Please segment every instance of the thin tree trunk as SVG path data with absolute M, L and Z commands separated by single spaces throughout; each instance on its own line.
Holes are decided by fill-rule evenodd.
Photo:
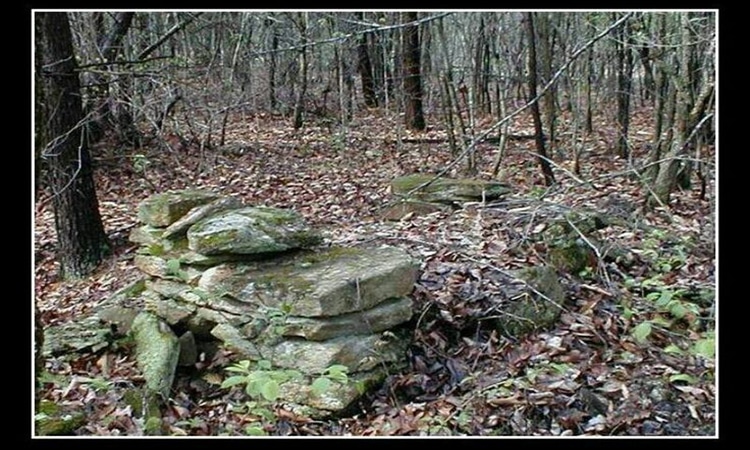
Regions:
M 419 24 L 414 25 L 406 26 L 403 31 L 404 35 L 403 52 L 403 66 L 404 79 L 403 86 L 405 98 L 405 122 L 407 127 L 413 130 L 424 130 L 426 126 L 422 106 L 422 94 L 420 60 Z M 403 23 L 408 23 L 418 21 L 418 15 L 416 11 L 412 11 L 403 13 Z
M 592 94 L 593 72 L 593 47 L 587 51 L 586 66 L 585 93 L 585 108 L 584 129 L 585 133 L 590 134 L 593 132 L 593 117 Z
M 271 51 L 269 63 L 269 76 L 268 80 L 269 86 L 269 103 L 271 111 L 275 111 L 277 105 L 276 84 L 277 53 L 278 47 L 278 33 L 275 25 L 270 19 L 268 22 L 271 29 Z
M 304 102 L 308 84 L 307 75 L 308 70 L 307 51 L 305 46 L 307 42 L 307 12 L 303 13 L 299 13 L 299 18 L 300 22 L 299 26 L 300 30 L 302 47 L 300 50 L 299 60 L 300 58 L 300 86 L 295 103 L 293 124 L 295 131 L 303 126 L 303 122 Z
M 629 24 L 626 23 L 618 29 L 617 56 L 617 63 L 618 67 L 617 76 L 617 112 L 618 134 L 616 151 L 619 156 L 624 159 L 628 158 L 630 153 L 628 139 L 630 115 L 630 102 L 632 86 L 633 57 L 629 44 L 631 39 Z
M 366 107 L 378 107 L 378 101 L 376 93 L 372 66 L 368 49 L 368 34 L 362 34 L 357 44 L 358 64 L 358 70 L 360 74 L 362 85 L 364 99 Z M 363 21 L 363 12 L 355 12 L 355 19 Z
M 549 13 L 542 13 L 536 16 L 539 20 L 536 21 L 539 32 L 538 46 L 541 54 L 541 82 L 544 86 L 552 77 L 552 50 L 554 46 L 554 34 L 551 29 Z M 543 117 L 545 122 L 544 127 L 546 131 L 546 138 L 545 142 L 549 148 L 554 148 L 554 142 L 556 138 L 556 106 L 557 88 L 554 84 L 547 91 L 541 99 L 542 103 Z
M 539 162 L 545 181 L 545 185 L 551 186 L 555 181 L 551 166 L 547 158 L 539 106 L 538 101 L 534 101 L 537 96 L 537 85 L 536 50 L 534 26 L 534 22 L 533 18 L 535 13 L 528 12 L 524 14 L 526 18 L 525 22 L 528 39 L 528 46 L 529 50 L 528 63 L 529 102 L 533 102 L 531 108 L 535 131 L 535 139 L 538 155 Z

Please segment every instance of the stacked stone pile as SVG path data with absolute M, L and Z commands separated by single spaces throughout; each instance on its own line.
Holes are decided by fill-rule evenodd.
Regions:
M 361 387 L 382 378 L 386 369 L 402 362 L 407 341 L 388 331 L 409 320 L 412 315 L 412 302 L 408 296 L 416 282 L 418 267 L 405 251 L 395 247 L 319 249 L 323 239 L 294 211 L 267 207 L 245 206 L 237 199 L 203 191 L 188 190 L 154 195 L 139 205 L 138 216 L 143 225 L 133 230 L 129 239 L 141 245 L 134 262 L 147 276 L 143 295 L 146 310 L 176 330 L 196 339 L 218 339 L 242 359 L 270 361 L 273 367 L 298 370 L 311 378 L 319 375 L 332 365 L 346 365 L 351 381 L 344 385 L 336 385 L 326 393 L 314 395 L 304 380 L 286 384 L 281 394 L 283 400 L 327 411 L 345 409 L 361 392 Z M 184 336 L 178 342 L 187 342 Z

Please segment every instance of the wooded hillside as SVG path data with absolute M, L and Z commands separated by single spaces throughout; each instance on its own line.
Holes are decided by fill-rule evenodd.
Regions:
M 601 436 L 716 435 L 717 300 L 716 295 L 716 81 L 717 11 L 253 11 L 34 11 L 34 222 L 35 400 L 34 435 L 303 436 Z M 143 351 L 154 344 L 140 334 L 150 322 L 176 349 L 154 389 Z M 201 235 L 233 221 L 232 242 L 219 247 Z M 223 270 L 242 283 L 239 287 L 206 287 Z M 311 362 L 311 353 L 327 354 L 329 342 L 352 342 Z M 167 219 L 154 219 L 162 207 L 180 209 Z M 362 262 L 383 252 L 398 260 Z M 291 400 L 299 389 L 309 394 L 308 402 Z M 368 357 L 352 355 L 375 341 Z M 283 287 L 274 277 L 304 281 Z M 201 197 L 180 205 L 182 194 Z M 191 294 L 166 292 L 168 284 Z

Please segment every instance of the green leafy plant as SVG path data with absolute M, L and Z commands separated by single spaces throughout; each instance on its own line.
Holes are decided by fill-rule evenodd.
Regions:
M 706 332 L 703 337 L 695 342 L 694 343 L 691 348 L 691 352 L 696 355 L 698 355 L 706 359 L 713 359 L 715 355 L 716 344 L 714 332 Z
M 242 360 L 224 369 L 233 374 L 224 380 L 221 385 L 222 388 L 230 388 L 235 386 L 244 385 L 244 392 L 252 399 L 244 404 L 244 411 L 258 419 L 249 424 L 245 429 L 247 435 L 265 435 L 263 424 L 272 421 L 274 417 L 272 407 L 279 397 L 282 388 L 285 383 L 292 382 L 304 383 L 306 379 L 300 371 L 273 367 L 269 360 L 260 360 L 254 363 L 248 360 Z M 313 395 L 319 396 L 331 389 L 334 383 L 345 384 L 349 382 L 347 366 L 341 365 L 332 365 L 325 369 L 310 385 L 310 389 Z
M 224 380 L 222 384 L 222 388 L 228 388 L 237 385 L 244 384 L 246 394 L 252 398 L 262 398 L 269 402 L 273 402 L 278 398 L 280 385 L 287 381 L 303 379 L 301 372 L 291 369 L 280 369 L 272 368 L 271 362 L 266 360 L 257 361 L 254 368 L 249 360 L 243 360 L 226 368 L 227 371 L 236 374 Z
M 344 385 L 348 383 L 348 368 L 343 365 L 332 365 L 325 369 L 323 373 L 312 382 L 311 387 L 313 395 L 319 396 L 329 390 L 334 383 L 338 383 Z

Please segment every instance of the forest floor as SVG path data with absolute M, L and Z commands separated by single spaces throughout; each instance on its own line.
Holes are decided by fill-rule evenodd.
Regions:
M 715 293 L 715 173 L 709 173 L 706 199 L 699 198 L 700 185 L 674 193 L 669 207 L 638 212 L 638 222 L 648 227 L 610 227 L 599 238 L 629 249 L 635 260 L 626 268 L 603 264 L 585 273 L 562 275 L 568 301 L 557 325 L 513 341 L 483 322 L 495 284 L 494 271 L 542 263 L 545 255 L 531 244 L 520 251 L 512 243 L 544 228 L 543 220 L 512 223 L 499 211 L 510 206 L 527 207 L 526 198 L 550 205 L 596 209 L 614 198 L 634 211 L 643 203 L 644 189 L 635 177 L 628 176 L 628 162 L 609 153 L 616 132 L 610 123 L 595 124 L 595 132 L 585 138 L 578 183 L 572 173 L 571 137 L 563 133 L 553 154 L 558 185 L 546 190 L 531 140 L 510 140 L 499 175 L 514 191 L 505 205 L 470 204 L 452 213 L 439 213 L 392 222 L 381 221 L 382 208 L 391 200 L 388 189 L 391 178 L 413 172 L 437 173 L 453 160 L 441 132 L 405 133 L 396 118 L 374 113 L 353 119 L 345 133 L 337 126 L 311 123 L 295 133 L 288 118 L 234 115 L 227 124 L 226 143 L 242 143 L 243 152 L 202 151 L 195 145 L 169 136 L 170 150 L 153 144 L 122 153 L 94 149 L 99 206 L 114 252 L 92 276 L 82 281 L 60 281 L 54 251 L 56 240 L 52 207 L 43 194 L 34 218 L 34 292 L 46 326 L 70 321 L 141 276 L 132 261 L 137 246 L 126 239 L 136 223 L 136 205 L 152 194 L 170 189 L 205 188 L 238 196 L 247 203 L 295 209 L 325 234 L 328 243 L 351 245 L 370 241 L 400 246 L 422 261 L 421 275 L 413 294 L 416 309 L 407 367 L 389 376 L 380 388 L 364 396 L 346 416 L 314 421 L 274 404 L 276 418 L 264 423 L 268 435 L 343 436 L 544 436 L 577 435 L 634 436 L 709 436 L 716 435 L 715 298 L 695 300 L 694 292 Z M 125 388 L 144 383 L 131 354 L 121 348 L 96 353 L 47 358 L 42 397 L 71 410 L 86 410 L 86 423 L 74 432 L 79 435 L 144 435 L 144 425 L 121 400 Z M 233 355 L 225 350 L 189 369 L 180 371 L 163 414 L 164 434 L 175 436 L 244 436 L 246 425 L 258 419 L 248 409 L 241 388 L 220 388 Z M 631 122 L 634 163 L 644 162 L 651 121 L 643 112 Z M 478 177 L 488 179 L 497 146 L 478 145 Z M 510 127 L 513 134 L 531 134 L 530 118 L 520 115 Z M 448 175 L 460 175 L 461 163 Z M 713 148 L 703 158 L 714 161 Z

